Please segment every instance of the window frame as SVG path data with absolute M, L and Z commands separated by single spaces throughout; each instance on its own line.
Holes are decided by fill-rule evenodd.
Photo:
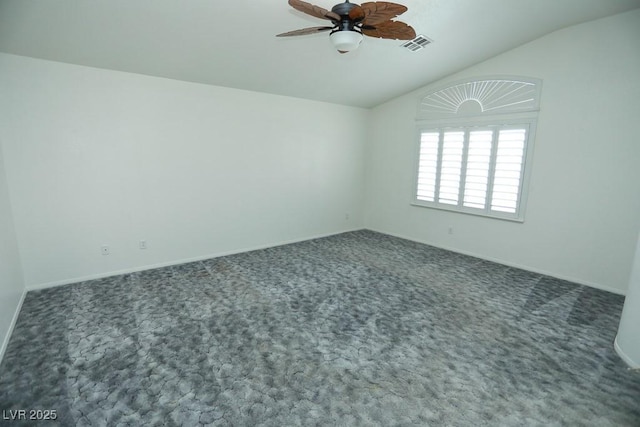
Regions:
M 411 200 L 413 206 L 466 214 L 490 218 L 519 222 L 524 222 L 527 202 L 529 194 L 529 185 L 535 138 L 535 134 L 537 126 L 537 113 L 510 113 L 512 114 L 489 115 L 477 117 L 455 118 L 435 120 L 422 120 L 417 122 L 415 139 L 413 181 Z M 420 163 L 421 137 L 424 132 L 439 132 L 446 129 L 455 130 L 464 130 L 466 136 L 470 130 L 483 130 L 487 129 L 498 130 L 516 126 L 526 127 L 527 131 L 524 143 L 524 152 L 522 162 L 521 176 L 517 207 L 515 213 L 492 211 L 490 207 L 490 200 L 487 200 L 487 205 L 484 209 L 465 207 L 463 198 L 458 201 L 458 205 L 443 204 L 436 201 L 431 202 L 418 199 L 418 183 Z M 461 180 L 460 193 L 464 195 L 464 184 Z M 462 165 L 466 168 L 466 158 L 462 159 Z M 463 178 L 466 172 L 461 171 L 460 177 Z M 489 172 L 495 174 L 495 168 Z

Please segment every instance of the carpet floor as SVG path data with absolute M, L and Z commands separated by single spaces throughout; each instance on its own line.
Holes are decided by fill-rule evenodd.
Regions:
M 612 348 L 624 299 L 618 295 L 369 231 L 358 231 L 305 242 L 28 293 L 0 368 L 0 407 L 5 425 L 101 426 L 105 425 L 162 426 L 359 426 L 640 426 L 640 374 L 627 369 Z M 17 410 L 55 411 L 55 422 L 10 420 Z

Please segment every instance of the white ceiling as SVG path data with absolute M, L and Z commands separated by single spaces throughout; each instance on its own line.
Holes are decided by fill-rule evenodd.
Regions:
M 327 23 L 291 9 L 286 0 L 0 0 L 0 51 L 20 55 L 90 66 L 362 107 L 371 107 L 558 29 L 568 26 L 640 7 L 640 0 L 394 0 L 410 9 L 398 18 L 414 27 L 416 32 L 432 39 L 434 43 L 415 53 L 400 47 L 401 41 L 366 38 L 357 51 L 342 56 L 333 49 L 327 33 L 276 39 L 278 33 Z M 339 0 L 314 0 L 315 4 L 329 9 Z

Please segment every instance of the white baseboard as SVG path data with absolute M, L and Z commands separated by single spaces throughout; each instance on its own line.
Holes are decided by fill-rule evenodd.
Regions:
M 598 289 L 620 295 L 625 295 L 625 293 L 619 289 L 596 283 L 585 281 L 577 278 L 560 275 L 556 273 L 547 271 L 540 269 L 487 256 L 475 253 L 469 251 L 465 251 L 454 248 L 434 244 L 427 241 L 423 241 L 416 238 L 374 229 L 369 229 L 372 231 L 424 244 L 442 249 L 485 260 L 531 272 L 548 276 L 586 286 Z
M 640 362 L 634 362 L 621 348 L 618 343 L 618 337 L 617 335 L 614 341 L 614 348 L 616 352 L 620 357 L 630 368 L 635 370 L 640 369 Z
M 260 245 L 236 250 L 219 252 L 217 253 L 166 262 L 147 265 L 120 270 L 101 273 L 93 275 L 78 277 L 56 281 L 30 285 L 26 285 L 27 291 L 46 289 L 71 284 L 110 277 L 171 266 L 200 261 L 247 252 L 281 246 L 335 235 L 360 230 L 363 228 L 354 228 L 341 231 L 311 236 L 299 239 L 295 239 L 268 244 Z
M 222 252 L 185 259 L 147 265 L 92 275 L 30 285 L 26 286 L 27 290 L 36 290 L 49 288 L 87 281 L 159 268 L 194 262 L 258 250 L 290 244 L 365 229 L 419 243 L 462 254 L 535 273 L 544 275 L 624 296 L 624 292 L 618 289 L 605 286 L 601 284 L 588 282 L 577 278 L 560 275 L 555 273 L 487 256 L 480 254 L 435 244 L 408 236 L 369 228 L 355 228 L 336 232 L 317 235 L 299 239 L 295 239 L 229 251 Z
M 10 324 L 8 330 L 0 347 L 0 364 L 2 361 L 17 322 L 20 312 L 28 290 L 24 289 L 21 295 L 20 299 L 16 308 Z

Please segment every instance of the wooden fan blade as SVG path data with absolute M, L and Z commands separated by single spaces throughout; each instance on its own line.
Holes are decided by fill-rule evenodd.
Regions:
M 399 21 L 386 21 L 376 25 L 368 27 L 362 27 L 362 34 L 372 37 L 388 39 L 407 40 L 415 39 L 416 35 L 415 30 L 407 24 Z
M 408 10 L 406 6 L 394 3 L 381 1 L 379 2 L 370 2 L 362 3 L 361 6 L 365 13 L 365 17 L 363 21 L 364 25 L 370 25 L 374 26 L 388 20 L 390 20 L 402 14 Z
M 355 4 L 349 12 L 349 19 L 355 22 L 359 22 L 363 20 L 365 17 L 365 10 L 361 7 Z
M 276 37 L 282 37 L 295 36 L 313 34 L 330 30 L 335 27 L 323 26 L 313 27 L 296 30 L 276 35 Z
M 299 11 L 312 16 L 322 19 L 327 19 L 335 21 L 340 21 L 341 17 L 337 14 L 331 11 L 325 9 L 319 6 L 314 5 L 301 0 L 289 0 L 288 2 L 290 6 Z

